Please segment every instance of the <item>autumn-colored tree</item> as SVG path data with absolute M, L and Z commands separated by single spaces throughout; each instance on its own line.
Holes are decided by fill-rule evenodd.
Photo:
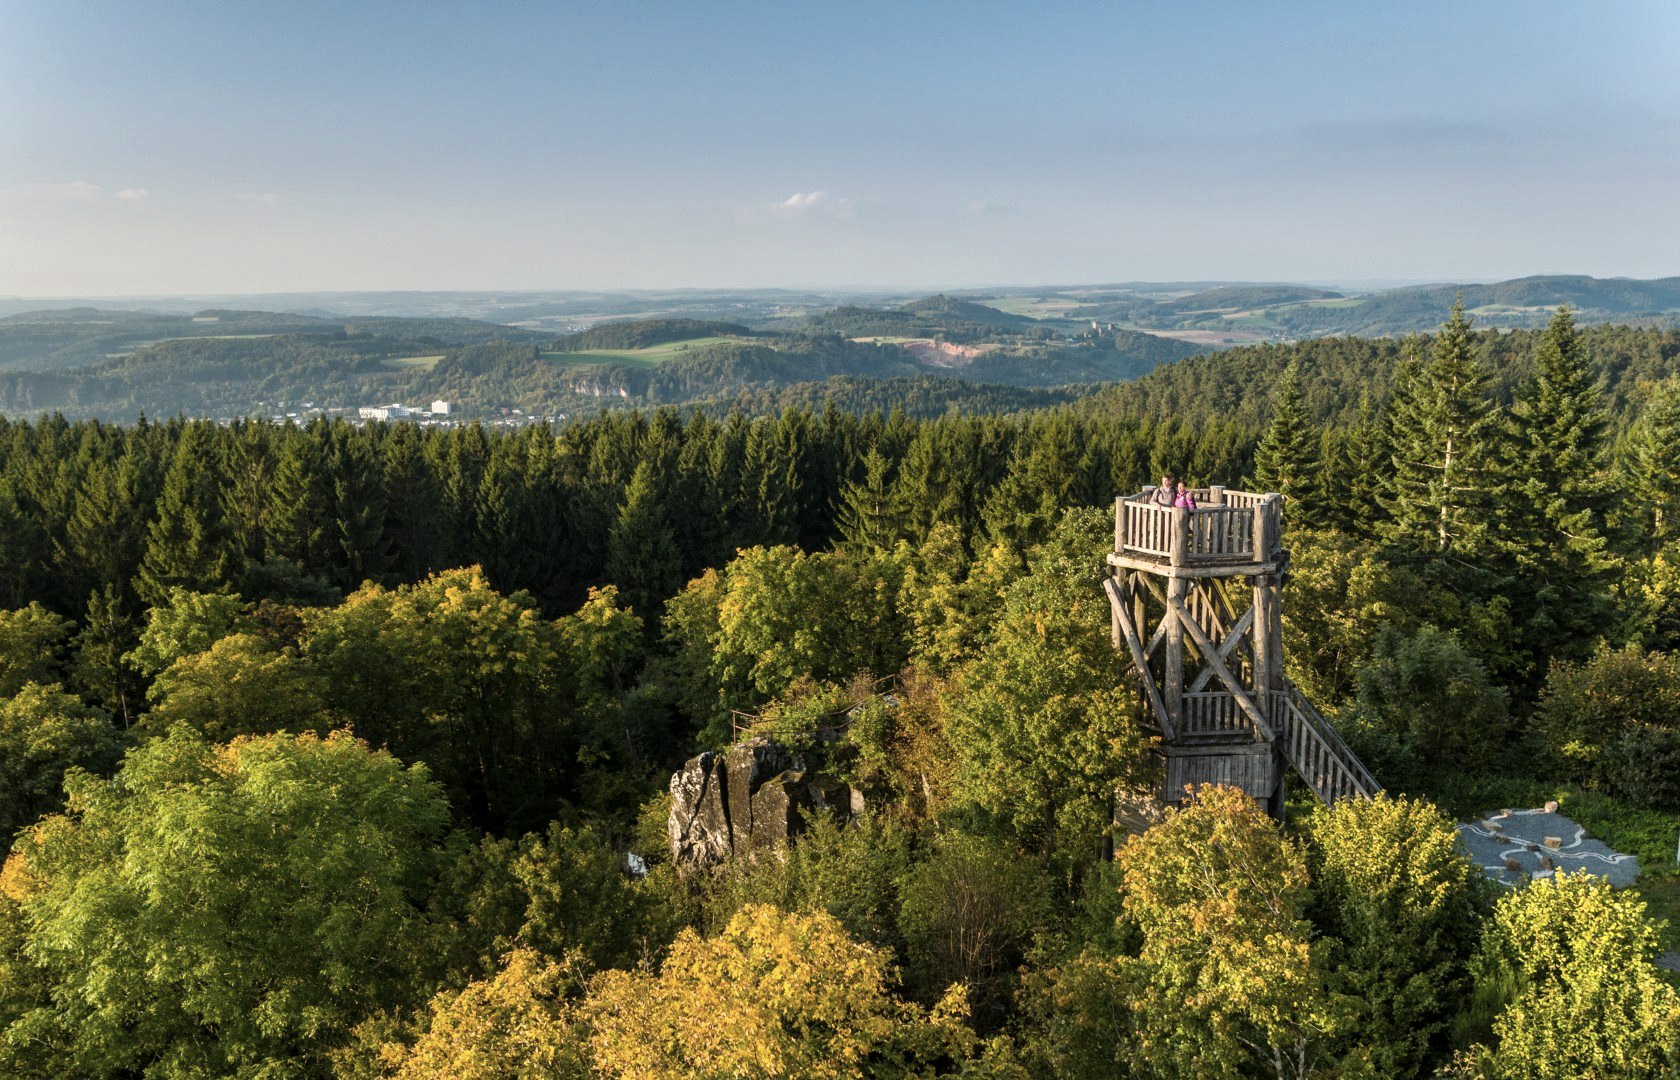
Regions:
M 658 973 L 609 971 L 595 977 L 582 1007 L 595 1068 L 600 1075 L 645 1080 L 689 1080 L 693 1078 L 848 1080 L 869 1076 L 907 1076 L 918 1062 L 963 1055 L 972 1045 L 972 1035 L 962 1021 L 967 1006 L 962 988 L 956 986 L 930 1014 L 895 997 L 891 952 L 853 941 L 831 915 L 789 913 L 756 904 L 740 911 L 716 937 L 703 938 L 689 929 L 678 936 Z
M 379 1050 L 380 1072 L 399 1080 L 588 1080 L 591 1075 L 582 1034 L 575 1025 L 572 999 L 582 987 L 579 966 L 574 960 L 556 961 L 528 947 L 511 950 L 494 976 L 469 983 L 463 990 L 442 992 L 429 1003 L 425 1031 L 412 1046 L 389 1042 Z
M 1202 787 L 1193 801 L 1168 813 L 1165 822 L 1128 841 L 1116 854 L 1122 873 L 1123 910 L 1142 930 L 1140 955 L 1119 965 L 1119 973 L 1130 988 L 1133 1052 L 1147 1075 L 1185 1078 L 1274 1075 L 1282 1080 L 1316 1075 L 1339 1023 L 1323 983 L 1321 960 L 1314 954 L 1306 912 L 1309 878 L 1303 855 L 1249 797 L 1234 788 Z

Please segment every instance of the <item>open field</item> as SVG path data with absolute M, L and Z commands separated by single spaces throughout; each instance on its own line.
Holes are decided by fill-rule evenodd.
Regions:
M 1064 298 L 1047 298 L 1027 296 L 1010 296 L 978 301 L 982 305 L 1007 313 L 1035 318 L 1051 318 L 1066 317 L 1071 310 L 1083 306 L 1083 301 Z
M 412 369 L 431 370 L 444 357 L 440 355 L 417 356 L 398 358 L 388 358 L 381 361 L 382 366 L 391 369 Z
M 641 349 L 611 350 L 594 350 L 575 352 L 542 352 L 542 358 L 556 364 L 571 365 L 625 364 L 635 366 L 653 366 L 692 350 L 736 340 L 730 337 L 713 336 L 666 343 Z
M 1127 327 L 1139 332 L 1198 345 L 1231 346 L 1256 342 L 1270 339 L 1270 335 L 1238 325 L 1217 330 L 1162 330 L 1139 327 Z

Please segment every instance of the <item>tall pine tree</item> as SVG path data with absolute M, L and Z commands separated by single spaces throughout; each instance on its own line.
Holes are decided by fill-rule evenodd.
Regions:
M 1657 386 L 1643 408 L 1633 439 L 1631 471 L 1635 488 L 1646 509 L 1645 524 L 1650 547 L 1654 549 L 1680 535 L 1680 377 L 1671 377 Z
M 1534 371 L 1511 410 L 1507 442 L 1509 461 L 1507 492 L 1500 521 L 1505 551 L 1512 568 L 1513 610 L 1532 661 L 1531 674 L 1543 671 L 1547 658 L 1561 651 L 1583 653 L 1600 633 L 1612 611 L 1608 580 L 1615 566 L 1604 528 L 1604 513 L 1612 498 L 1605 467 L 1607 419 L 1602 395 L 1587 349 L 1567 308 L 1559 308 L 1534 350 Z
M 861 480 L 849 482 L 843 487 L 836 521 L 845 543 L 873 551 L 890 550 L 905 531 L 906 518 L 889 474 L 887 458 L 872 446 L 864 458 L 864 475 Z
M 1384 504 L 1389 519 L 1379 527 L 1379 536 L 1393 555 L 1434 564 L 1439 570 L 1476 564 L 1490 553 L 1494 495 L 1497 488 L 1497 433 L 1488 376 L 1476 356 L 1469 320 L 1459 297 L 1448 321 L 1430 345 L 1427 358 L 1407 360 L 1397 372 L 1390 413 L 1390 456 L 1392 470 Z
M 163 481 L 154 517 L 147 532 L 147 549 L 140 568 L 141 596 L 154 604 L 162 601 L 172 585 L 196 591 L 216 591 L 229 583 L 232 566 L 230 538 L 225 527 L 220 496 L 224 482 L 215 442 L 216 425 L 206 422 L 185 423 Z
M 1327 523 L 1320 433 L 1309 422 L 1300 386 L 1298 363 L 1292 359 L 1273 389 L 1271 417 L 1265 433 L 1255 450 L 1255 482 L 1257 491 L 1278 493 L 1285 499 L 1285 512 L 1293 526 L 1316 530 Z
M 628 486 L 615 523 L 608 537 L 606 575 L 618 587 L 626 606 L 642 616 L 646 625 L 652 625 L 665 600 L 676 593 L 682 584 L 680 555 L 672 528 L 665 512 L 663 495 L 656 468 L 651 460 L 644 460 L 637 467 Z

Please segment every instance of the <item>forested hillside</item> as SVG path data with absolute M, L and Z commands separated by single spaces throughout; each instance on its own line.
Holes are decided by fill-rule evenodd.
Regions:
M 605 322 L 581 332 L 556 337 L 466 320 L 363 319 L 340 321 L 252 312 L 206 312 L 190 318 L 92 310 L 34 313 L 0 321 L 0 414 L 86 417 L 127 422 L 142 416 L 276 417 L 355 413 L 360 406 L 449 400 L 457 417 L 486 419 L 506 415 L 569 418 L 605 411 L 710 402 L 739 395 L 755 398 L 832 378 L 879 379 L 942 377 L 1015 388 L 1061 387 L 1135 377 L 1164 362 L 1199 352 L 1200 347 L 1129 331 L 1073 339 L 1038 321 L 938 296 L 897 309 L 847 308 L 779 332 L 753 331 L 738 323 L 667 318 Z
M 711 378 L 753 393 L 752 411 L 637 409 L 507 433 L 466 426 L 0 420 L 0 819 L 11 846 L 0 876 L 0 1074 L 21 1076 L 668 1077 L 1641 1077 L 1680 1069 L 1680 993 L 1654 960 L 1674 947 L 1680 882 L 1671 859 L 1680 798 L 1680 337 L 1670 330 L 1579 329 L 1561 312 L 1543 333 L 1476 334 L 1460 312 L 1431 337 L 1407 342 L 1319 341 L 1198 356 L 1085 398 L 967 386 L 949 405 L 1045 407 L 1003 415 L 931 415 L 946 383 L 834 376 L 820 399 L 743 376 L 793 362 L 784 350 L 747 337 L 641 373 L 688 393 Z M 1102 583 L 1113 499 L 1163 474 L 1282 493 L 1291 565 L 1283 626 L 1289 675 L 1324 708 L 1390 793 L 1315 810 L 1296 792 L 1282 831 L 1240 792 L 1216 787 L 1162 817 L 1134 680 L 1112 643 Z M 741 724 L 771 732 L 858 798 L 809 818 L 792 842 L 705 867 L 672 861 L 669 777 L 690 755 L 731 745 Z M 1457 850 L 1455 816 L 1550 800 L 1646 867 L 1630 890 L 1571 875 L 1495 891 Z M 517 384 L 542 355 L 502 343 L 451 350 L 426 377 Z M 897 352 L 839 337 L 815 337 L 824 364 L 871 358 L 896 377 Z M 625 336 L 591 348 L 669 344 Z

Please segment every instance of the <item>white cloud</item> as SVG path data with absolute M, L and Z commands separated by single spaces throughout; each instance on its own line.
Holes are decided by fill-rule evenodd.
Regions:
M 806 193 L 794 193 L 780 203 L 773 204 L 772 211 L 787 216 L 824 216 L 845 219 L 856 217 L 856 207 L 850 199 L 834 195 L 826 190 L 819 189 Z
M 114 197 L 118 202 L 133 203 L 139 203 L 149 200 L 151 193 L 147 188 L 125 188 L 115 192 Z
M 736 212 L 736 220 L 741 223 L 755 223 L 767 220 L 810 220 L 814 219 L 847 220 L 857 217 L 856 205 L 848 198 L 835 195 L 823 188 L 807 192 L 796 192 L 785 199 L 765 205 L 744 208 Z
M 281 199 L 277 194 L 270 192 L 263 192 L 259 193 L 244 193 L 238 196 L 240 200 L 266 209 L 273 209 L 280 205 Z

